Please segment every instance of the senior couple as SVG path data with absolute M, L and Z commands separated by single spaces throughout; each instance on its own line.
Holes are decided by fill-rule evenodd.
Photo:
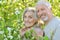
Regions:
M 35 7 L 29 7 L 25 9 L 23 16 L 24 26 L 20 31 L 21 36 L 25 36 L 23 35 L 27 32 L 25 31 L 28 31 L 32 29 L 37 33 L 35 34 L 33 33 L 35 32 L 32 33 L 33 37 L 35 35 L 38 37 L 39 36 L 46 36 L 44 35 L 48 36 L 49 40 L 60 40 L 60 19 L 59 19 L 55 17 L 54 16 L 52 12 L 52 8 L 49 2 L 44 1 L 41 1 L 37 2 L 37 3 Z M 44 25 L 44 28 L 42 30 L 42 25 Z M 36 38 L 36 40 L 38 40 L 38 38 Z

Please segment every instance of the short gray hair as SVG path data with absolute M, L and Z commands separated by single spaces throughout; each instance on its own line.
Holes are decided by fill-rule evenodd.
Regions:
M 41 0 L 37 2 L 36 5 L 44 5 L 48 7 L 48 8 L 52 8 L 50 3 L 44 0 Z
M 24 21 L 24 16 L 26 12 L 33 12 L 35 14 L 33 15 L 36 20 L 37 18 L 37 14 L 36 16 L 37 13 L 36 8 L 32 7 L 27 7 L 29 8 L 26 8 L 23 14 L 23 19 Z

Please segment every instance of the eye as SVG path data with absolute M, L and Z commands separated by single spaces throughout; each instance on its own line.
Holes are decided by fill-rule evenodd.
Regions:
M 36 11 L 39 12 L 39 10 Z

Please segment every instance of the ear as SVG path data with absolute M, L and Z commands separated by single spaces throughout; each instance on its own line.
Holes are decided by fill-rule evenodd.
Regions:
M 52 11 L 52 8 L 49 9 Z
M 49 9 L 52 11 L 52 8 Z

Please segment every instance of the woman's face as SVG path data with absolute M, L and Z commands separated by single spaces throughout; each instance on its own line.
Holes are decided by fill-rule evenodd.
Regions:
M 34 15 L 34 13 L 30 11 L 31 12 L 26 12 L 24 16 L 24 23 L 26 27 L 30 27 L 34 25 L 36 21 L 36 20 L 33 15 Z

